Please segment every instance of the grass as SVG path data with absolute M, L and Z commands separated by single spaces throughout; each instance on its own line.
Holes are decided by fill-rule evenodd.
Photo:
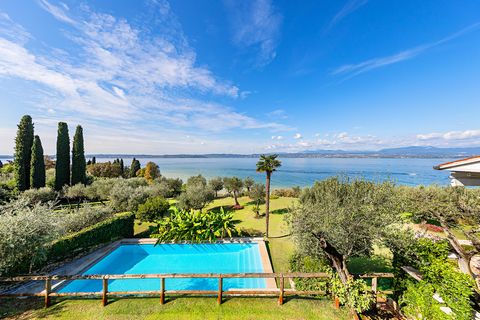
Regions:
M 289 233 L 287 226 L 284 220 L 285 212 L 298 200 L 294 198 L 281 197 L 277 199 L 272 199 L 270 203 L 270 221 L 269 240 L 268 247 L 272 261 L 273 267 L 275 272 L 287 272 L 289 268 L 289 258 L 294 250 L 294 245 Z M 254 203 L 247 197 L 239 197 L 239 202 L 244 208 L 240 210 L 236 210 L 234 214 L 234 218 L 241 221 L 238 227 L 247 231 L 251 234 L 255 234 L 262 235 L 265 231 L 265 217 L 256 218 L 254 211 Z M 235 203 L 232 197 L 223 198 L 217 199 L 207 207 L 209 209 L 221 206 L 230 206 Z M 265 213 L 265 205 L 260 205 L 260 212 Z
M 327 299 L 304 299 L 296 298 L 288 300 L 281 306 L 277 305 L 277 300 L 273 298 L 226 298 L 221 306 L 217 305 L 215 297 L 193 298 L 178 297 L 168 301 L 165 305 L 160 305 L 157 298 L 128 298 L 112 300 L 106 307 L 102 307 L 99 299 L 91 300 L 84 299 L 54 300 L 51 308 L 43 309 L 42 300 L 33 298 L 28 300 L 12 299 L 0 299 L 0 305 L 5 307 L 0 308 L 0 318 L 11 319 L 73 319 L 77 320 L 88 319 L 160 319 L 164 320 L 173 319 L 260 319 L 264 320 L 273 319 L 351 319 L 349 312 L 344 308 L 338 310 L 334 309 L 331 301 Z
M 101 307 L 99 299 L 92 300 L 84 299 L 54 300 L 54 305 L 44 310 L 41 299 L 0 299 L 0 318 L 29 319 L 91 319 L 350 319 L 352 315 L 345 309 L 336 310 L 332 306 L 331 301 L 326 298 L 316 299 L 296 298 L 290 299 L 282 306 L 277 305 L 276 299 L 268 298 L 227 298 L 221 306 L 216 305 L 216 299 L 212 297 L 195 298 L 191 297 L 172 298 L 166 305 L 160 306 L 157 298 L 129 298 L 113 300 L 107 307 Z M 289 272 L 289 259 L 295 249 L 284 218 L 290 207 L 295 204 L 296 198 L 291 198 L 282 197 L 277 199 L 272 199 L 270 205 L 270 235 L 268 246 L 273 267 L 275 272 Z M 239 202 L 245 208 L 234 211 L 234 218 L 240 221 L 238 227 L 254 235 L 262 235 L 265 231 L 265 217 L 256 218 L 253 210 L 254 205 L 248 197 L 240 197 Z M 376 256 L 372 258 L 357 258 L 350 261 L 349 267 L 353 273 L 378 272 L 389 270 L 389 253 L 383 248 L 375 247 Z M 222 206 L 231 206 L 235 203 L 232 197 L 215 199 L 206 209 L 210 209 Z M 137 222 L 134 226 L 135 235 L 140 237 L 145 235 L 151 224 Z M 261 213 L 266 212 L 263 204 L 260 208 Z

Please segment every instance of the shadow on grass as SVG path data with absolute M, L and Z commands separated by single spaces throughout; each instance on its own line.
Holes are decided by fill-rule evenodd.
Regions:
M 39 297 L 22 297 L 20 298 L 0 298 L 0 319 L 30 319 L 34 316 L 36 318 L 40 318 L 61 313 L 64 308 L 63 303 L 64 299 L 52 299 L 49 309 L 44 307 L 44 299 Z
M 289 212 L 290 211 L 286 208 L 283 208 L 279 209 L 273 210 L 272 209 L 271 214 L 285 214 Z

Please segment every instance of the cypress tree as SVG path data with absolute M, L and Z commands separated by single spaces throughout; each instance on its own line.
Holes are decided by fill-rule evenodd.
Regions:
M 83 129 L 79 124 L 76 128 L 75 134 L 73 139 L 72 154 L 71 184 L 74 185 L 78 183 L 86 184 L 86 161 L 84 152 L 84 148 Z
M 130 169 L 130 176 L 132 177 L 136 177 L 136 172 L 141 169 L 140 162 L 134 158 L 133 157 L 132 163 Z
M 90 163 L 95 164 L 96 164 L 96 157 L 94 156 L 93 155 L 92 162 Z
M 14 171 L 16 186 L 19 191 L 23 191 L 30 188 L 30 176 L 31 156 L 31 152 L 33 143 L 34 135 L 34 127 L 32 122 L 32 118 L 28 114 L 22 117 L 20 122 L 18 126 L 17 135 L 15 139 Z
M 124 173 L 124 164 L 123 159 L 124 158 L 120 159 L 120 162 L 122 177 Z
M 70 179 L 70 146 L 68 130 L 68 125 L 63 122 L 58 122 L 57 145 L 56 165 L 55 182 L 55 190 L 61 190 L 64 185 L 69 185 Z
M 34 142 L 32 148 L 31 168 L 30 179 L 30 184 L 32 188 L 38 188 L 45 187 L 46 174 L 44 156 L 43 148 L 39 136 L 35 134 L 34 138 Z

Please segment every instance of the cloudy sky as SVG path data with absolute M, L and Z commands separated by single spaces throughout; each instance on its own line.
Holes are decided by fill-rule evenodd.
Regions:
M 329 149 L 366 150 L 412 145 L 453 146 L 480 146 L 480 2 L 473 0 L 390 0 L 302 1 L 301 7 L 298 2 L 261 0 L 189 1 L 136 0 L 126 1 L 107 0 L 102 1 L 4 0 L 0 5 L 0 154 L 12 154 L 16 126 L 22 114 L 30 114 L 34 119 L 36 134 L 40 135 L 47 153 L 54 154 L 57 121 L 67 121 L 72 134 L 77 123 L 84 127 L 87 153 L 135 153 L 158 154 L 226 152 L 243 153 Z

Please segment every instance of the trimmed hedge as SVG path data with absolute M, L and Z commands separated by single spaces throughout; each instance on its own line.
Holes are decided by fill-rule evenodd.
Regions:
M 103 221 L 74 233 L 61 238 L 53 242 L 48 252 L 48 260 L 51 261 L 64 259 L 73 256 L 78 253 L 96 245 L 122 238 L 132 238 L 134 234 L 134 221 L 135 217 L 134 213 L 129 212 L 118 214 L 112 218 Z

